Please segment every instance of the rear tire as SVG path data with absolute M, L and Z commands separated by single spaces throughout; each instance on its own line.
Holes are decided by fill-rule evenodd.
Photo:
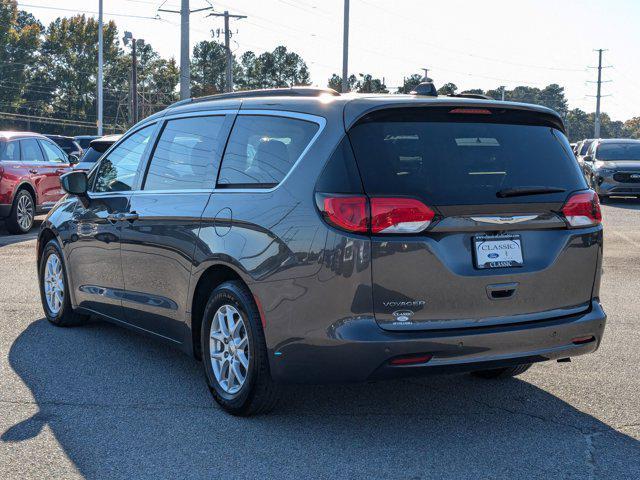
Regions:
M 45 245 L 39 267 L 39 279 L 41 299 L 46 318 L 53 324 L 57 326 L 64 327 L 81 325 L 89 319 L 88 315 L 79 314 L 72 308 L 70 300 L 68 278 L 61 249 L 56 240 L 51 240 Z
M 260 314 L 251 294 L 247 287 L 239 281 L 227 281 L 216 288 L 210 295 L 204 311 L 201 332 L 202 359 L 207 383 L 213 397 L 224 410 L 233 415 L 244 416 L 267 413 L 274 409 L 278 403 L 280 390 L 271 378 L 266 345 Z
M 15 196 L 9 216 L 6 219 L 6 229 L 12 234 L 26 234 L 32 227 L 34 222 L 35 212 L 35 202 L 30 192 L 26 188 L 18 191 Z
M 482 378 L 489 379 L 504 379 L 514 377 L 523 373 L 527 371 L 532 365 L 531 363 L 527 364 L 523 364 L 510 367 L 499 368 L 497 369 L 481 370 L 472 372 L 472 375 Z

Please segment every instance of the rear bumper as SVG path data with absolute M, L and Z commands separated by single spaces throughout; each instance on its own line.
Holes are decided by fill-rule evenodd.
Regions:
M 557 359 L 592 353 L 599 347 L 606 323 L 606 315 L 598 301 L 593 301 L 589 311 L 575 315 L 541 321 L 510 325 L 441 331 L 417 332 L 391 332 L 380 329 L 373 318 L 360 318 L 343 321 L 327 330 L 328 337 L 320 339 L 298 338 L 282 343 L 277 350 L 271 352 L 271 372 L 275 381 L 298 383 L 358 382 L 373 379 L 474 370 Z M 390 361 L 396 357 L 421 354 L 433 355 L 429 361 L 418 365 L 391 365 Z M 573 344 L 572 339 L 593 336 L 595 340 L 582 344 Z

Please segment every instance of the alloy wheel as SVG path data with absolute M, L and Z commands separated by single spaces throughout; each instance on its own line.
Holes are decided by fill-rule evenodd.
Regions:
M 229 394 L 236 394 L 245 383 L 249 366 L 250 354 L 248 336 L 245 321 L 239 311 L 232 305 L 226 304 L 218 308 L 213 318 L 210 329 L 210 355 L 212 368 L 217 382 L 223 391 Z
M 17 222 L 23 231 L 28 231 L 31 227 L 33 222 L 34 216 L 34 210 L 33 203 L 29 195 L 23 195 L 18 199 L 16 215 L 17 213 Z
M 55 316 L 59 313 L 62 308 L 64 300 L 64 281 L 61 261 L 59 257 L 56 253 L 52 253 L 47 259 L 44 274 L 44 289 L 47 305 L 51 313 Z

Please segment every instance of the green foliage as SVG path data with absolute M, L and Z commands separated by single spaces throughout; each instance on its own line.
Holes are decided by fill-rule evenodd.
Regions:
M 455 95 L 456 92 L 458 88 L 454 83 L 447 83 L 440 87 L 437 91 L 438 95 Z
M 383 81 L 374 77 L 370 74 L 359 74 L 357 78 L 353 73 L 348 79 L 349 89 L 350 92 L 365 93 L 390 93 Z M 328 87 L 342 93 L 342 77 L 335 73 L 328 79 Z
M 297 53 L 288 51 L 285 46 L 278 46 L 271 52 L 265 52 L 257 56 L 251 51 L 246 52 L 242 55 L 239 67 L 239 75 L 236 76 L 235 81 L 239 90 L 266 88 L 278 88 L 296 86 L 305 86 L 310 85 L 310 75 L 306 63 Z
M 402 94 L 407 94 L 414 90 L 416 86 L 422 82 L 423 76 L 418 74 L 413 74 L 408 77 L 405 77 L 402 86 L 398 88 L 397 93 Z

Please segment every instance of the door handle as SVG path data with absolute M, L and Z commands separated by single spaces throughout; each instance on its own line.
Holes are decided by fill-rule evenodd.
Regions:
M 38 172 L 38 170 L 36 169 L 29 169 L 29 172 L 32 174 L 37 174 Z
M 56 169 L 55 172 L 57 174 L 61 174 L 65 173 L 66 170 L 61 168 L 60 169 Z
M 113 223 L 115 223 L 122 220 L 123 213 L 113 213 L 115 214 L 111 214 L 107 215 L 106 219 L 110 222 Z
M 127 221 L 132 222 L 139 219 L 139 215 L 135 212 L 130 212 L 132 213 L 124 214 L 120 214 L 122 215 L 121 220 L 123 221 Z

